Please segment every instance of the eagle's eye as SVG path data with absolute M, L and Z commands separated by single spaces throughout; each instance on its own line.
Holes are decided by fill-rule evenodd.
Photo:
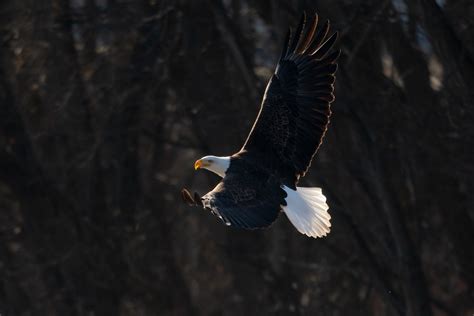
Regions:
M 214 160 L 210 159 L 209 158 L 208 163 L 213 163 L 213 161 Z

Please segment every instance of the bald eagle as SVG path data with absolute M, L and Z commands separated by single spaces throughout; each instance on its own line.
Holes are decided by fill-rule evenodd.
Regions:
M 304 13 L 293 36 L 288 32 L 277 67 L 266 88 L 260 110 L 252 129 L 240 151 L 230 156 L 205 156 L 195 162 L 195 169 L 208 169 L 223 178 L 213 190 L 201 197 L 195 192 L 193 196 L 187 189 L 182 189 L 182 197 L 188 204 L 205 208 L 215 214 L 227 225 L 245 229 L 257 229 L 269 227 L 277 218 L 280 212 L 284 212 L 299 232 L 311 237 L 321 237 L 329 233 L 331 224 L 326 199 L 319 187 L 297 187 L 298 181 L 308 170 L 313 157 L 321 144 L 329 122 L 330 104 L 334 99 L 333 93 L 339 50 L 330 52 L 337 38 L 337 32 L 328 37 L 329 21 L 318 27 L 318 15 L 314 14 L 310 22 L 306 24 L 306 16 Z

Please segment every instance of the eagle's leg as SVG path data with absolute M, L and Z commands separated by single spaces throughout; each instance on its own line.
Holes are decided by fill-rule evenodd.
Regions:
M 194 195 L 194 200 L 197 206 L 203 206 L 203 203 L 201 198 L 198 193 L 195 192 Z
M 191 194 L 187 189 L 183 188 L 181 192 L 182 198 L 184 202 L 191 206 L 203 206 L 203 204 L 201 198 L 198 193 L 194 192 L 194 198 Z

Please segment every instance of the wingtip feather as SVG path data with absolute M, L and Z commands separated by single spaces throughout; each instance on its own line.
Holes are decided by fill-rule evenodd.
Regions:
M 319 59 L 320 59 L 324 58 L 331 48 L 332 48 L 338 37 L 338 32 L 336 32 L 333 34 L 326 40 L 311 54 L 314 58 Z
M 309 46 L 314 36 L 315 32 L 317 28 L 318 20 L 318 16 L 315 12 L 312 21 L 309 25 L 309 26 L 305 28 L 295 51 L 299 54 L 304 54 L 307 49 Z
M 307 50 L 310 55 L 314 54 L 314 53 L 321 45 L 324 41 L 327 36 L 328 32 L 329 32 L 330 24 L 329 20 L 326 20 L 322 27 L 319 29 L 316 35 Z
M 305 26 L 306 22 L 306 14 L 307 13 L 303 12 L 299 23 L 297 28 L 291 40 L 291 44 L 288 53 L 290 54 L 294 54 L 296 51 L 297 46 L 299 42 Z

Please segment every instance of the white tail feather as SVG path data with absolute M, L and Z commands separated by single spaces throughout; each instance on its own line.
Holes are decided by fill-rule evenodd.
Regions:
M 286 201 L 287 205 L 282 207 L 290 221 L 300 233 L 304 234 L 310 237 L 321 237 L 327 235 L 330 231 L 331 224 L 330 221 L 331 217 L 328 212 L 328 206 L 326 203 L 326 198 L 323 194 L 321 188 L 317 188 L 297 187 L 296 191 L 284 186 L 283 188 L 287 194 Z

